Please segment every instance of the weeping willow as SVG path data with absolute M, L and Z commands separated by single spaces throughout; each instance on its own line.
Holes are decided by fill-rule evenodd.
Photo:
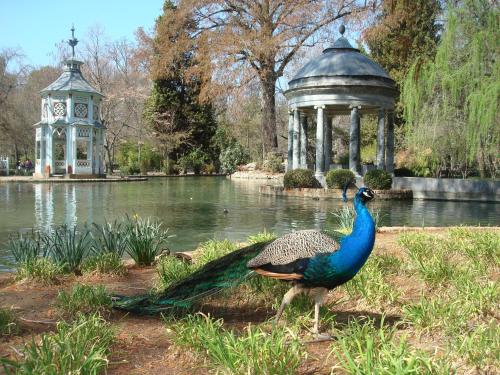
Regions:
M 446 26 L 433 61 L 416 61 L 409 71 L 403 83 L 401 95 L 407 127 L 407 137 L 408 147 L 418 154 L 430 156 L 426 160 L 435 175 L 439 175 L 443 171 L 460 172 L 465 177 L 472 167 L 477 168 L 481 174 L 498 175 L 500 161 L 500 122 L 498 111 L 500 92 L 500 77 L 499 44 L 500 38 L 499 9 L 486 0 L 467 0 L 454 5 L 450 3 L 448 7 Z

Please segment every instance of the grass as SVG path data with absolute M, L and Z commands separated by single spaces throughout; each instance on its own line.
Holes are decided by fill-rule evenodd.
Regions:
M 12 311 L 4 308 L 0 308 L 0 336 L 6 336 L 18 333 L 20 329 L 16 318 Z
M 396 303 L 400 295 L 399 291 L 386 280 L 388 275 L 396 271 L 401 261 L 393 257 L 372 255 L 358 274 L 350 281 L 343 286 L 347 293 L 351 299 L 361 299 L 371 307 L 384 307 Z
M 104 286 L 95 286 L 75 284 L 70 292 L 62 291 L 59 292 L 56 299 L 56 305 L 58 310 L 63 316 L 73 318 L 81 314 L 98 314 L 100 315 L 107 314 L 111 311 L 112 301 Z
M 355 221 L 356 215 L 354 208 L 349 205 L 344 205 L 342 208 L 337 210 L 332 213 L 334 217 L 336 222 L 336 229 L 342 233 L 347 234 L 351 232 Z M 381 217 L 379 211 L 373 211 L 369 210 L 374 220 L 376 229 L 377 229 L 380 222 Z
M 122 261 L 121 257 L 118 253 L 112 252 L 104 252 L 99 254 L 91 256 L 83 260 L 81 267 L 82 273 L 87 274 L 104 274 L 120 276 L 126 274 L 127 270 Z
M 221 241 L 217 240 L 209 240 L 202 244 L 195 254 L 195 259 L 194 257 L 196 267 L 199 268 L 210 262 L 238 249 L 238 245 L 226 239 Z
M 108 364 L 108 356 L 110 352 L 110 346 L 114 339 L 114 333 L 109 324 L 97 315 L 85 316 L 81 315 L 72 323 L 61 322 L 57 324 L 56 332 L 42 335 L 39 341 L 32 340 L 22 351 L 24 356 L 18 360 L 11 361 L 4 359 L 0 359 L 6 373 L 13 374 L 98 374 L 105 370 Z
M 36 282 L 45 285 L 57 284 L 61 275 L 63 274 L 63 268 L 48 258 L 33 258 L 35 259 L 28 260 L 17 265 L 15 280 L 24 280 Z
M 231 330 L 224 329 L 222 320 L 216 320 L 206 315 L 191 315 L 180 321 L 172 323 L 167 321 L 167 329 L 172 330 L 174 334 L 173 339 L 177 345 L 192 348 L 201 355 L 205 355 L 208 359 L 210 367 L 217 371 L 232 374 L 293 374 L 297 369 L 303 356 L 303 352 L 298 337 L 293 331 L 279 328 L 274 329 L 269 333 L 258 327 L 249 326 L 238 334 Z
M 429 354 L 423 351 L 412 348 L 404 336 L 397 337 L 397 327 L 384 327 L 384 318 L 379 325 L 369 319 L 356 319 L 350 321 L 347 326 L 335 332 L 335 340 L 330 353 L 335 356 L 339 363 L 334 369 L 340 369 L 349 374 L 378 374 L 382 375 L 403 374 L 451 374 L 455 371 L 443 361 L 431 358 Z
M 184 278 L 193 272 L 194 272 L 194 266 L 187 262 L 183 260 L 176 258 L 172 256 L 167 256 L 160 259 L 156 266 L 156 270 L 158 277 L 156 282 L 155 289 L 160 292 L 165 289 L 172 284 Z
M 263 232 L 257 233 L 258 234 L 248 236 L 247 241 L 249 244 L 253 244 L 261 242 L 265 242 L 273 240 L 277 238 L 276 234 L 272 232 L 267 232 L 265 229 Z
M 161 223 L 150 218 L 143 219 L 135 215 L 133 218 L 128 218 L 125 224 L 126 250 L 127 254 L 134 260 L 137 265 L 144 266 L 149 266 L 153 264 L 157 256 L 168 250 L 166 247 L 166 242 L 170 236 L 167 235 L 167 231 L 163 230 Z

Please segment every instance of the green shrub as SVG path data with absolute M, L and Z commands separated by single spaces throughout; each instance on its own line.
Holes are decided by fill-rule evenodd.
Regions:
M 100 285 L 95 287 L 89 285 L 75 284 L 70 292 L 60 291 L 56 299 L 56 306 L 63 316 L 74 318 L 79 314 L 92 314 L 96 313 L 100 314 L 109 313 L 112 305 L 112 301 L 104 286 Z
M 127 244 L 126 251 L 135 262 L 138 265 L 150 266 L 154 261 L 156 256 L 167 250 L 165 247 L 167 239 L 171 236 L 167 235 L 167 231 L 163 230 L 162 224 L 150 218 L 144 219 L 136 216 L 133 218 L 128 218 L 125 226 L 126 230 L 125 234 L 127 239 Z
M 264 161 L 262 166 L 263 170 L 272 173 L 280 173 L 284 172 L 284 170 L 283 159 L 281 155 L 278 155 L 274 153 L 269 153 Z
M 294 169 L 296 170 L 287 171 L 284 176 L 284 186 L 286 189 L 295 188 L 320 188 L 321 186 L 314 176 L 314 172 L 312 170 L 304 169 Z
M 391 188 L 392 184 L 392 177 L 390 173 L 384 170 L 374 169 L 376 170 L 371 170 L 366 173 L 364 177 L 364 184 L 368 187 L 372 189 L 383 190 L 387 190 Z
M 219 158 L 221 165 L 222 170 L 226 173 L 232 174 L 236 171 L 238 166 L 247 163 L 249 160 L 249 155 L 242 145 L 236 142 L 235 142 L 229 146 L 222 151 Z
M 201 267 L 207 263 L 211 261 L 219 258 L 235 250 L 239 247 L 236 244 L 226 239 L 221 241 L 215 240 L 210 240 L 206 242 L 201 245 L 200 249 L 197 250 L 196 255 L 195 263 L 197 267 Z
M 35 258 L 18 264 L 16 271 L 16 280 L 28 280 L 47 285 L 58 283 L 59 279 L 58 278 L 62 275 L 64 271 L 62 267 L 47 258 Z
M 20 329 L 16 318 L 11 310 L 0 308 L 0 336 L 5 335 L 10 335 L 18 333 Z
M 173 160 L 169 159 L 165 160 L 164 160 L 162 164 L 162 171 L 167 175 L 174 175 L 179 174 L 179 167 L 175 164 Z
M 212 163 L 207 163 L 209 164 L 204 164 L 202 168 L 202 172 L 205 174 L 212 174 L 216 172 L 216 168 L 214 164 Z
M 354 173 L 350 170 L 346 169 L 335 169 L 337 170 L 332 170 L 327 173 L 326 177 L 326 181 L 328 188 L 333 188 L 342 189 L 349 183 L 355 181 L 355 177 Z
M 207 159 L 207 155 L 200 149 L 195 149 L 189 153 L 184 155 L 178 159 L 178 163 L 180 167 L 185 173 L 189 170 L 192 170 L 195 174 L 199 174 L 201 170 Z
M 124 275 L 127 271 L 126 267 L 122 264 L 122 259 L 117 253 L 110 252 L 94 255 L 85 259 L 82 264 L 81 269 L 84 274 L 90 273 L 103 274 L 120 275 Z
M 102 373 L 106 368 L 109 362 L 108 357 L 111 345 L 114 340 L 114 333 L 110 325 L 97 315 L 81 316 L 73 323 L 59 322 L 54 333 L 43 334 L 37 343 L 34 339 L 22 349 L 23 358 L 15 361 L 0 359 L 6 373 L 11 374 L 90 374 L 94 375 Z
M 151 166 L 150 161 L 149 159 L 141 159 L 139 164 L 140 172 L 141 175 L 147 175 L 147 173 L 149 170 Z

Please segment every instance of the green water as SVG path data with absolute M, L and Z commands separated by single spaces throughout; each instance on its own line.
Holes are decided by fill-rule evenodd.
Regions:
M 0 263 L 9 257 L 3 245 L 11 233 L 36 229 L 46 229 L 62 224 L 102 223 L 105 219 L 112 220 L 136 213 L 142 217 L 153 216 L 159 218 L 173 236 L 168 246 L 173 250 L 193 250 L 199 243 L 213 238 L 243 241 L 250 234 L 266 230 L 281 234 L 294 230 L 333 227 L 336 223 L 332 212 L 342 207 L 341 200 L 318 201 L 310 199 L 260 196 L 257 189 L 260 183 L 231 180 L 221 177 L 190 177 L 186 178 L 157 178 L 142 182 L 114 183 L 60 183 L 56 184 L 40 183 L 0 183 Z M 380 211 L 382 225 L 393 226 L 444 226 L 464 224 L 500 225 L 500 204 L 469 202 L 415 201 L 375 201 L 370 204 L 372 209 Z

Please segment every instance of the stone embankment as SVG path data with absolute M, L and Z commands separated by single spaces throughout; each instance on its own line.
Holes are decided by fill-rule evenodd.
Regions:
M 299 197 L 317 199 L 342 199 L 342 189 L 305 188 L 287 189 L 281 186 L 264 185 L 259 187 L 260 194 L 269 195 Z M 410 200 L 414 198 L 411 190 L 375 190 L 375 195 L 377 199 L 388 200 Z M 348 195 L 352 194 L 352 190 Z

